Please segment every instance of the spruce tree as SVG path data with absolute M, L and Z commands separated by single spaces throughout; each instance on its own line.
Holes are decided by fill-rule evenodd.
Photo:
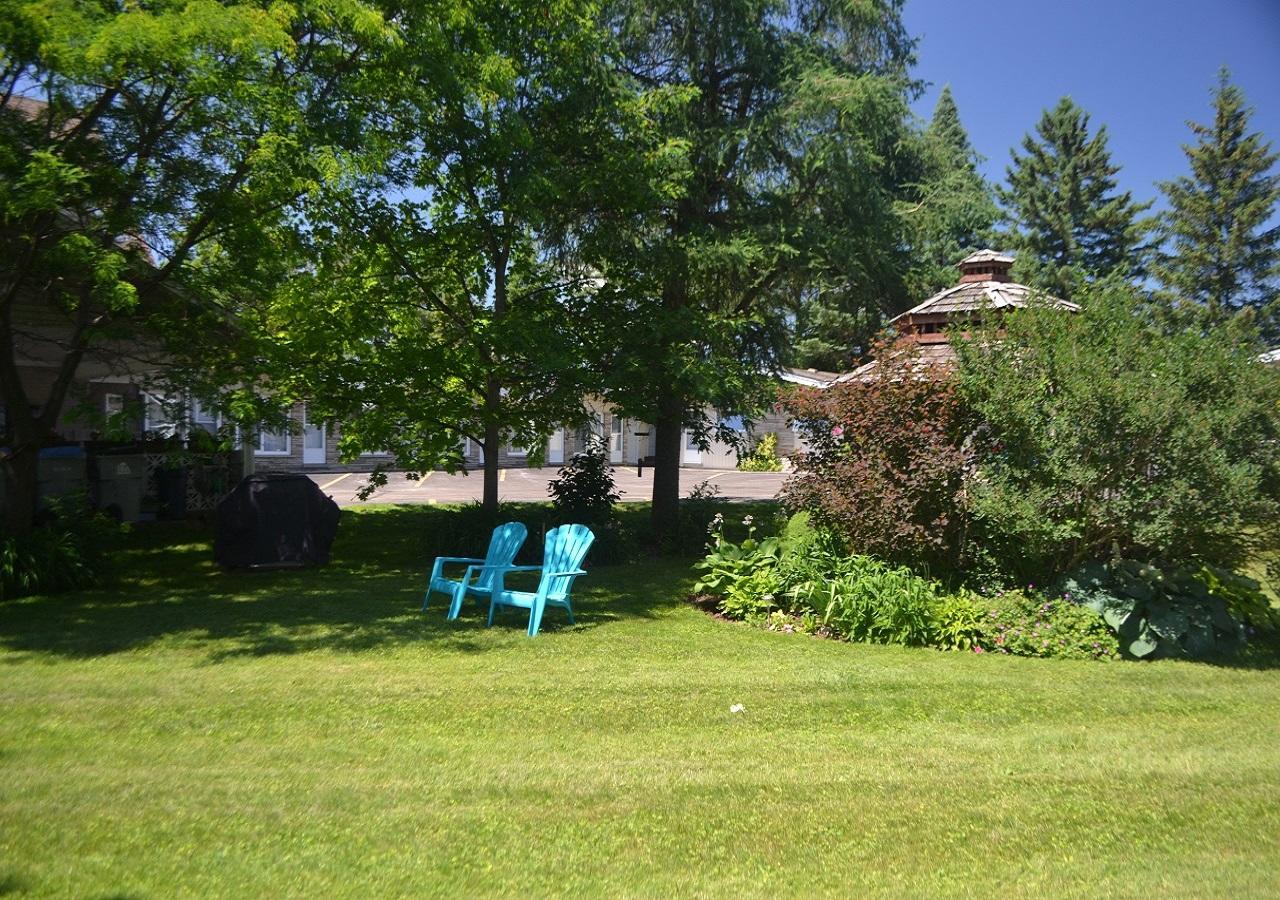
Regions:
M 1192 174 L 1159 184 L 1170 206 L 1161 227 L 1164 248 L 1153 271 L 1164 289 L 1160 296 L 1174 308 L 1203 312 L 1214 320 L 1243 309 L 1252 309 L 1269 319 L 1273 318 L 1280 282 L 1280 226 L 1267 227 L 1280 197 L 1280 176 L 1272 171 L 1278 157 L 1261 134 L 1249 130 L 1251 112 L 1239 87 L 1230 83 L 1229 72 L 1223 67 L 1213 94 L 1214 117 L 1211 124 L 1187 123 L 1199 142 L 1184 146 Z M 1279 331 L 1273 321 L 1266 331 Z
M 972 146 L 960 118 L 949 84 L 941 91 L 933 116 L 920 141 L 921 177 L 915 196 L 902 205 L 902 214 L 911 246 L 911 267 L 907 277 L 910 301 L 914 303 L 954 283 L 956 278 L 955 264 L 970 252 L 990 244 L 993 238 L 993 228 L 999 216 L 991 187 L 977 169 L 981 159 Z
M 1066 96 L 1052 110 L 1045 110 L 1034 135 L 1028 134 L 1022 142 L 1022 155 L 1014 151 L 1007 172 L 1008 187 L 997 190 L 1012 228 L 1008 243 L 1019 253 L 1018 277 L 1067 299 L 1079 284 L 1116 276 L 1133 279 L 1143 276 L 1149 250 L 1145 243 L 1149 225 L 1141 215 L 1151 204 L 1134 203 L 1130 192 L 1118 192 L 1115 176 L 1120 168 L 1111 163 L 1105 125 L 1090 136 L 1089 115 Z

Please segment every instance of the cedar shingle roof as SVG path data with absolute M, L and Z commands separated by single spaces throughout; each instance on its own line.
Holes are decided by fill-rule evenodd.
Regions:
M 1037 297 L 1056 308 L 1078 313 L 1080 307 L 1076 304 L 1038 292 L 1026 286 L 1012 282 L 994 281 L 976 281 L 959 284 L 939 292 L 915 307 L 889 321 L 890 325 L 906 317 L 930 314 L 944 315 L 975 312 L 984 309 L 1003 309 L 1024 308 L 1031 305 L 1033 297 Z

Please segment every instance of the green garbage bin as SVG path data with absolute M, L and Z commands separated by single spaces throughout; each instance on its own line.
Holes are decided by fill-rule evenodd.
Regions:
M 146 456 L 139 454 L 99 455 L 96 460 L 97 488 L 97 506 L 125 522 L 138 521 L 147 479 Z

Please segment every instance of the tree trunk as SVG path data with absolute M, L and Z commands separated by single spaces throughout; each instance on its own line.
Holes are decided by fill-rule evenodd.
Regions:
M 486 386 L 486 396 L 485 400 L 486 420 L 482 451 L 484 455 L 482 507 L 487 512 L 496 513 L 499 503 L 498 481 L 499 473 L 498 462 L 501 432 L 496 420 L 501 400 L 500 386 L 496 378 L 490 377 Z
M 5 483 L 4 522 L 6 533 L 12 536 L 21 536 L 29 533 L 33 528 L 36 508 L 38 487 L 38 452 L 33 445 L 20 449 L 7 459 L 1 468 Z
M 657 394 L 656 401 L 657 415 L 653 423 L 654 437 L 654 476 L 651 513 L 651 529 L 655 540 L 661 545 L 672 545 L 678 540 L 679 522 L 679 480 L 682 449 L 682 432 L 685 404 L 679 387 L 668 378 L 663 370 L 666 353 L 660 355 L 663 361 L 653 373 L 652 383 Z M 675 315 L 687 304 L 686 285 L 682 272 L 675 272 L 668 275 L 663 288 L 663 308 L 668 315 Z M 678 223 L 675 231 L 683 232 Z
M 683 423 L 679 403 L 667 397 L 668 402 L 663 403 L 664 410 L 654 423 L 654 475 L 651 514 L 651 528 L 655 539 L 661 544 L 670 543 L 678 537 L 680 488 L 679 484 Z

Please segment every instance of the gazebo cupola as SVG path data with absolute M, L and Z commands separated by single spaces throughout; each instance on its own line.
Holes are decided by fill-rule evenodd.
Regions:
M 957 264 L 961 274 L 959 283 L 986 282 L 1010 282 L 1009 271 L 1014 262 L 1014 258 L 989 249 L 983 249 L 967 256 Z

